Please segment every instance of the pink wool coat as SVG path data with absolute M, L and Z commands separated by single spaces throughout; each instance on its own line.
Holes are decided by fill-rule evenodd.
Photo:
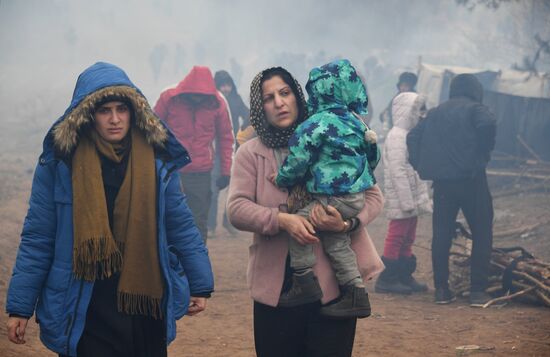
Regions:
M 279 189 L 269 180 L 269 176 L 277 173 L 277 165 L 272 148 L 268 148 L 256 138 L 243 144 L 238 150 L 234 159 L 228 196 L 227 209 L 229 220 L 237 229 L 254 233 L 253 243 L 249 248 L 249 260 L 247 274 L 247 280 L 251 295 L 255 301 L 272 306 L 276 306 L 282 289 L 288 246 L 289 235 L 279 228 L 278 216 L 279 205 L 286 204 L 288 193 L 286 189 Z M 352 248 L 356 253 L 359 269 L 365 282 L 383 270 L 384 266 L 365 228 L 383 209 L 383 196 L 377 185 L 366 191 L 366 202 L 365 207 L 358 216 L 362 224 L 352 235 Z M 322 302 L 326 303 L 338 297 L 339 293 L 338 284 L 329 261 L 320 244 L 315 244 L 314 249 L 317 260 L 314 270 L 323 292 Z

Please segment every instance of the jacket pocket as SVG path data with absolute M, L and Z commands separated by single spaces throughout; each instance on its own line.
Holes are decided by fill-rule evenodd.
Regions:
M 171 282 L 172 304 L 174 315 L 176 320 L 184 316 L 187 312 L 190 300 L 190 292 L 188 279 L 178 257 L 178 251 L 172 247 L 169 250 L 170 268 L 169 270 Z
M 249 289 L 252 289 L 254 283 L 255 273 L 257 270 L 257 255 L 258 245 L 259 244 L 255 243 L 249 246 L 249 261 L 247 269 L 247 282 Z
M 65 324 L 65 318 L 67 311 L 67 297 L 72 273 L 70 264 L 60 264 L 54 263 L 51 268 L 40 296 L 36 311 L 36 317 L 40 322 L 42 327 L 49 331 L 58 331 L 61 337 L 62 326 Z

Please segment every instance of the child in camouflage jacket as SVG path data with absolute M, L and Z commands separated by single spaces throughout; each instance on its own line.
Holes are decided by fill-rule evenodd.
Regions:
M 367 114 L 367 97 L 365 88 L 349 60 L 339 60 L 311 70 L 306 88 L 309 95 L 308 106 L 310 117 L 299 125 L 289 141 L 289 152 L 274 181 L 278 187 L 290 187 L 304 183 L 314 200 L 296 213 L 307 218 L 315 204 L 330 205 L 337 209 L 346 221 L 346 228 L 341 233 L 317 232 L 324 250 L 330 259 L 341 289 L 340 299 L 320 308 L 323 315 L 335 317 L 366 317 L 370 315 L 370 306 L 365 286 L 357 266 L 355 254 L 351 248 L 350 231 L 357 227 L 355 216 L 364 208 L 364 192 L 376 183 L 373 173 L 380 157 L 375 134 L 358 116 Z M 293 306 L 318 300 L 322 294 L 312 269 L 315 259 L 311 245 L 302 245 L 290 238 L 289 244 L 290 264 L 293 270 L 292 287 L 280 297 L 280 306 Z

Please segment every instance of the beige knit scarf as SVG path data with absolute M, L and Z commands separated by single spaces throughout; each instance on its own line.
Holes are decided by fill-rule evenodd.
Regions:
M 73 259 L 73 270 L 77 278 L 89 281 L 108 278 L 114 274 L 120 272 L 120 278 L 117 290 L 118 310 L 125 313 L 145 315 L 162 318 L 161 303 L 164 287 L 159 263 L 157 239 L 156 194 L 156 180 L 154 151 L 139 129 L 132 128 L 128 162 L 125 176 L 115 201 L 113 220 L 113 233 L 110 229 L 101 168 L 99 153 L 115 162 L 120 162 L 124 157 L 126 149 L 107 143 L 92 129 L 89 136 L 82 135 L 73 157 L 72 166 L 74 240 Z

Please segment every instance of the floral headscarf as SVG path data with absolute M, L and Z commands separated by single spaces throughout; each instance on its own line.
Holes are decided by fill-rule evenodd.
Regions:
M 251 84 L 250 95 L 250 121 L 262 143 L 270 148 L 278 148 L 288 146 L 288 141 L 294 132 L 297 126 L 307 118 L 307 112 L 306 101 L 301 86 L 291 74 L 282 67 L 273 67 L 262 71 L 255 76 Z M 298 119 L 290 127 L 282 129 L 275 127 L 268 122 L 263 107 L 262 89 L 261 85 L 265 76 L 273 73 L 277 75 L 281 73 L 286 75 L 293 80 L 290 84 L 282 77 L 285 82 L 290 86 L 297 100 L 298 112 Z

